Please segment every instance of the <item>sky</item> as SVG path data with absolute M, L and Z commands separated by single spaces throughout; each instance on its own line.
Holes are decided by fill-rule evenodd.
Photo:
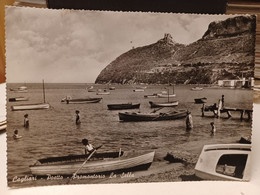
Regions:
M 233 16 L 223 15 L 213 15 L 181 14 L 129 12 L 85 11 L 81 10 L 57 10 L 23 7 L 6 7 L 6 65 L 7 83 L 41 83 L 43 78 L 46 83 L 93 83 L 98 75 L 105 67 L 119 56 L 124 53 L 135 47 L 145 46 L 156 42 L 163 37 L 165 33 L 170 33 L 174 41 L 179 43 L 188 44 L 200 39 L 206 31 L 210 22 L 222 20 Z

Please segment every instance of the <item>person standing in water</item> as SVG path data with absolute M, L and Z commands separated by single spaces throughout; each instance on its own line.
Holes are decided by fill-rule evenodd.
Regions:
M 28 114 L 25 114 L 24 117 L 24 127 L 27 128 L 29 127 L 29 121 Z
M 187 111 L 186 122 L 186 130 L 191 130 L 193 127 L 193 123 L 192 116 L 190 111 Z
M 224 96 L 223 94 L 221 99 L 222 103 L 222 108 L 224 108 Z
M 214 122 L 212 122 L 210 123 L 211 127 L 211 135 L 214 135 L 216 131 L 216 128 Z
M 80 111 L 77 110 L 75 111 L 76 115 L 76 125 L 79 125 L 81 123 L 80 118 L 80 113 L 79 115 Z

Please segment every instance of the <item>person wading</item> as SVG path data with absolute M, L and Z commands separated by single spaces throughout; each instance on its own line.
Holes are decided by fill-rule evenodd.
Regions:
M 191 130 L 193 127 L 193 123 L 192 116 L 190 111 L 187 111 L 186 122 L 186 130 Z
M 78 110 L 75 111 L 76 115 L 76 125 L 79 125 L 81 123 L 80 118 L 80 113 L 79 115 L 80 111 Z
M 29 127 L 29 121 L 28 114 L 25 114 L 24 117 L 24 127 L 27 128 Z

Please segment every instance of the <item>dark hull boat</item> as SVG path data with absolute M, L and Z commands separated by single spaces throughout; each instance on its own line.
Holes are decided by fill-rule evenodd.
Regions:
M 205 97 L 201 98 L 198 98 L 194 99 L 195 103 L 198 104 L 206 103 L 207 102 L 207 98 Z
M 132 109 L 138 109 L 140 107 L 140 103 L 138 104 L 127 103 L 123 104 L 108 104 L 107 106 L 109 110 L 117 110 Z
M 157 121 L 168 120 L 172 120 L 184 118 L 187 116 L 187 111 L 185 110 L 178 110 L 180 111 L 175 111 L 167 113 L 149 113 L 145 114 L 141 113 L 131 112 L 119 113 L 119 119 L 122 121 Z
M 68 104 L 80 104 L 93 103 L 97 103 L 101 101 L 103 99 L 101 98 L 87 98 L 71 99 L 67 99 L 65 98 L 60 101 L 63 102 L 64 102 Z
M 12 98 L 9 98 L 9 102 L 22 101 L 28 101 L 29 99 L 30 98 L 20 97 L 16 97 Z
M 104 173 L 118 172 L 123 171 L 132 171 L 145 170 L 149 168 L 153 161 L 154 156 L 155 152 L 152 152 L 141 155 L 136 155 L 132 156 L 130 155 L 126 155 L 122 152 L 109 152 L 107 153 L 95 153 L 84 165 L 84 162 L 88 159 L 88 155 L 80 155 L 70 156 L 54 157 L 42 159 L 38 160 L 34 165 L 29 166 L 30 170 L 33 175 L 43 176 L 52 175 L 72 175 L 76 173 L 79 175 L 91 174 Z
M 166 102 L 155 102 L 149 101 L 149 103 L 151 107 L 151 108 L 164 107 L 173 107 L 178 106 L 178 101 Z

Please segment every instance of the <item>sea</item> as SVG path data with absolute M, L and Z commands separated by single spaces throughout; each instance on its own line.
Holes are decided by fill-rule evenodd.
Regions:
M 8 179 L 9 185 L 15 186 L 14 178 L 27 177 L 31 176 L 29 166 L 34 164 L 39 159 L 49 157 L 82 154 L 84 153 L 84 147 L 81 142 L 84 138 L 88 139 L 91 144 L 95 146 L 103 145 L 100 151 L 117 151 L 121 150 L 126 151 L 140 152 L 155 151 L 155 156 L 154 161 L 162 161 L 163 156 L 172 151 L 186 151 L 192 154 L 199 155 L 203 146 L 207 144 L 230 143 L 237 143 L 241 137 L 251 136 L 252 120 L 248 119 L 240 120 L 240 112 L 231 112 L 232 117 L 228 118 L 224 112 L 220 118 L 215 118 L 212 112 L 206 112 L 203 118 L 201 111 L 202 104 L 194 104 L 194 98 L 208 97 L 206 105 L 212 105 L 217 102 L 223 94 L 225 98 L 225 106 L 230 107 L 248 109 L 252 109 L 253 105 L 253 92 L 251 89 L 231 88 L 222 88 L 214 86 L 203 86 L 203 90 L 199 91 L 191 91 L 192 85 L 175 85 L 174 88 L 175 97 L 169 100 L 179 100 L 179 105 L 174 108 L 163 108 L 156 112 L 168 112 L 174 110 L 189 110 L 192 115 L 194 126 L 191 131 L 186 131 L 186 127 L 185 118 L 176 120 L 166 121 L 136 122 L 123 122 L 119 121 L 118 113 L 127 111 L 108 110 L 107 104 L 126 103 L 130 102 L 135 103 L 141 103 L 140 109 L 129 111 L 132 112 L 151 113 L 155 110 L 150 108 L 149 101 L 154 101 L 158 102 L 168 101 L 167 98 L 144 98 L 144 95 L 148 95 L 169 89 L 171 94 L 173 90 L 173 86 L 163 85 L 140 85 L 147 88 L 142 92 L 133 92 L 136 86 L 128 85 L 111 84 L 116 90 L 110 90 L 110 95 L 98 95 L 94 92 L 88 92 L 86 88 L 92 86 L 96 89 L 108 89 L 108 85 L 65 83 L 61 84 L 45 83 L 45 100 L 51 105 L 51 109 L 41 110 L 13 111 L 9 108 L 13 105 L 35 103 L 42 103 L 44 98 L 43 93 L 43 85 L 39 83 L 35 84 L 27 83 L 28 93 L 18 93 L 8 90 L 11 88 L 17 88 L 25 84 L 22 83 L 7 84 L 7 99 L 15 97 L 28 97 L 30 101 L 24 102 L 7 102 L 7 121 L 8 125 L 7 129 Z M 98 103 L 82 104 L 70 104 L 62 103 L 61 99 L 67 96 L 71 96 L 73 98 L 100 97 L 104 98 Z M 29 128 L 23 128 L 23 122 L 25 113 L 29 115 L 29 120 L 30 124 Z M 75 110 L 80 110 L 81 122 L 80 126 L 75 124 L 76 115 Z M 13 139 L 13 131 L 18 129 L 21 139 Z M 216 130 L 215 135 L 211 135 L 211 122 L 215 122 Z M 36 185 L 44 185 L 44 182 Z M 57 184 L 56 180 L 51 184 Z M 19 186 L 24 185 L 20 181 Z

